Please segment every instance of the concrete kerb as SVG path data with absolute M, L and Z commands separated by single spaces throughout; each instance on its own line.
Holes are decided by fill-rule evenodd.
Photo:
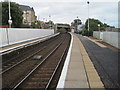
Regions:
M 59 81 L 58 81 L 58 85 L 57 85 L 56 90 L 58 90 L 59 88 L 60 90 L 64 88 L 64 85 L 65 85 L 65 80 L 67 75 L 68 66 L 70 61 L 71 51 L 72 50 L 73 38 L 72 34 L 70 33 L 71 36 L 71 42 L 70 42 L 70 46 L 67 55 Z M 60 88 L 62 88 L 60 89 Z

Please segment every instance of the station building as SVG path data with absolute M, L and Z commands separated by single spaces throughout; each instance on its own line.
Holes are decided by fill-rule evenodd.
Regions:
M 24 5 L 19 5 L 20 8 L 23 12 L 23 24 L 25 24 L 32 25 L 30 24 L 34 22 L 37 21 L 37 15 L 36 17 L 35 12 L 33 8 L 33 7 L 28 6 Z

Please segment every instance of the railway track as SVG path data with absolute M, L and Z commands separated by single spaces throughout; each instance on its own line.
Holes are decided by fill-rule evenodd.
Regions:
M 14 69 L 11 70 L 6 71 L 8 72 L 3 73 L 3 89 L 6 88 L 16 89 L 19 88 L 41 88 L 45 89 L 49 88 L 49 86 L 62 60 L 64 55 L 65 55 L 65 51 L 67 50 L 69 44 L 70 36 L 70 35 L 66 34 L 68 35 L 61 35 L 61 39 L 56 39 L 61 41 L 57 42 L 54 46 L 55 47 L 54 50 L 52 46 L 51 50 L 52 48 L 52 51 L 46 52 L 45 49 L 46 48 L 45 46 L 43 50 L 40 50 L 32 55 L 33 56 L 28 57 L 27 60 L 28 62 L 26 63 L 25 61 L 22 65 L 20 64 L 12 68 Z M 29 65 L 28 66 L 29 67 L 33 67 L 30 69 L 31 68 L 25 70 L 24 69 L 23 66 L 28 67 L 27 66 L 25 66 L 25 65 L 32 63 L 33 63 L 35 62 L 32 62 L 36 60 L 31 60 L 33 57 L 35 55 L 39 53 L 40 56 L 42 54 L 40 53 L 39 52 L 40 51 L 44 51 L 41 53 L 45 52 L 45 55 L 42 56 L 43 60 L 40 60 L 39 63 L 35 64 L 29 66 Z M 17 73 L 21 73 L 21 70 L 24 70 L 23 72 L 22 74 L 19 74 Z M 14 73 L 15 74 L 15 73 L 18 75 L 16 75 L 11 76 Z M 8 81 L 6 77 L 8 77 L 10 78 Z M 26 71 L 27 70 L 29 71 L 26 73 L 25 73 Z M 13 80 L 14 76 L 16 77 L 15 80 L 14 78 Z M 12 83 L 9 84 L 10 80 Z M 10 75 L 11 77 L 9 77 Z
M 11 53 L 9 54 L 11 55 L 7 54 L 2 56 L 2 71 L 0 73 L 1 74 L 5 72 L 19 64 L 23 62 L 37 53 L 43 50 L 48 47 L 46 44 L 52 42 L 53 42 L 61 36 L 57 36 L 53 38 L 48 40 L 49 41 L 41 42 L 43 43 L 38 43 L 32 46 L 28 47 L 26 47 L 22 49 L 15 51 L 14 51 Z

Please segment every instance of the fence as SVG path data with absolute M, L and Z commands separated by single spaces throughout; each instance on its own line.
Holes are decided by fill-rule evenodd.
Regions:
M 109 44 L 118 48 L 120 48 L 120 32 L 104 32 L 94 31 L 93 33 L 93 37 L 98 38 L 96 39 L 100 39 Z
M 27 29 L 13 28 L 0 28 L 0 47 L 1 47 L 14 44 L 22 42 L 31 40 L 44 37 L 50 35 L 54 34 L 54 30 L 52 29 L 53 30 L 49 29 Z

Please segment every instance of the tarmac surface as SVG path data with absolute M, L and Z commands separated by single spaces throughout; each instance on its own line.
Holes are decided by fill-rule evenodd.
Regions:
M 118 60 L 119 60 L 118 56 L 120 56 L 120 53 L 119 52 L 106 47 L 102 47 L 93 42 L 85 37 L 81 36 L 82 35 L 77 35 L 83 44 L 90 58 L 93 63 L 95 68 L 96 68 L 96 70 L 98 73 L 102 81 L 105 86 L 105 88 L 118 88 L 119 86 L 118 82 L 119 80 L 119 71 L 118 67 L 119 63 Z

